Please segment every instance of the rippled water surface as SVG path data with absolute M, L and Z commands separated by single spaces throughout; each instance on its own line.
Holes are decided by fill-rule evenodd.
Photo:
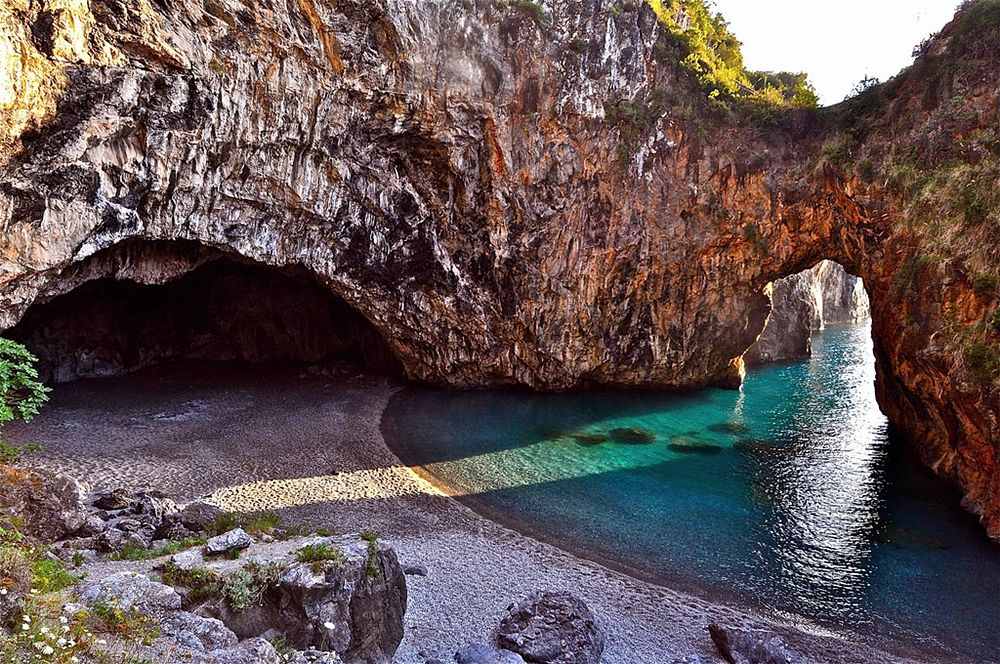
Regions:
M 956 496 L 904 453 L 902 442 L 892 440 L 873 396 L 874 370 L 868 326 L 831 328 L 816 335 L 812 360 L 752 370 L 742 391 L 709 390 L 687 395 L 655 393 L 594 393 L 555 395 L 504 392 L 461 393 L 406 389 L 392 401 L 383 418 L 383 435 L 404 462 L 422 468 L 478 509 L 513 526 L 645 576 L 706 594 L 727 596 L 837 630 L 922 643 L 922 648 L 956 650 L 978 661 L 1000 661 L 1000 548 L 990 543 L 976 523 L 959 508 Z

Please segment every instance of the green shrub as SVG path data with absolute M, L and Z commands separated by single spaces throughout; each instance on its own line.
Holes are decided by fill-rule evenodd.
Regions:
M 39 382 L 37 372 L 33 365 L 38 360 L 23 345 L 0 337 L 0 430 L 8 422 L 16 420 L 27 422 L 33 418 L 48 398 L 49 389 Z M 39 448 L 32 445 L 22 447 L 12 446 L 5 443 L 0 432 L 0 463 L 11 463 L 18 460 L 22 454 Z
M 378 550 L 377 541 L 380 535 L 374 531 L 368 530 L 361 533 L 360 537 L 367 542 L 368 557 L 367 564 L 367 574 L 369 578 L 377 578 L 380 572 L 377 557 Z
M 296 553 L 296 557 L 299 562 L 309 562 L 314 563 L 313 570 L 318 572 L 322 567 L 322 562 L 331 561 L 341 566 L 346 562 L 346 558 L 342 552 L 337 548 L 328 544 L 322 543 L 308 544 L 300 548 Z
M 147 560 L 169 555 L 204 544 L 207 538 L 203 536 L 195 536 L 177 540 L 169 541 L 157 547 L 150 549 L 139 546 L 129 545 L 123 549 L 111 554 L 110 559 L 115 560 Z
M 221 591 L 233 610 L 239 612 L 253 605 L 259 605 L 266 591 L 277 583 L 283 569 L 279 564 L 271 563 L 262 565 L 255 563 L 250 563 L 227 577 L 223 583 Z
M 976 276 L 973 282 L 973 289 L 977 296 L 983 298 L 987 298 L 996 295 L 1000 281 L 1000 277 L 996 274 L 982 274 Z
M 164 566 L 161 575 L 162 582 L 168 585 L 187 589 L 190 599 L 197 602 L 220 595 L 222 590 L 222 582 L 218 574 L 205 568 L 199 567 L 194 567 L 190 569 L 183 569 L 169 560 Z
M 38 557 L 30 562 L 30 567 L 32 578 L 32 587 L 42 594 L 59 591 L 76 584 L 80 577 L 67 571 L 64 562 L 57 560 L 51 560 L 47 558 Z
M 721 14 L 711 12 L 703 0 L 647 0 L 669 37 L 654 48 L 654 55 L 661 63 L 679 62 L 681 67 L 694 75 L 708 99 L 753 99 L 770 104 L 791 107 L 816 107 L 818 98 L 806 75 L 800 73 L 748 71 L 744 64 L 740 42 L 729 30 L 729 25 Z
M 218 535 L 240 527 L 250 534 L 269 534 L 280 526 L 281 516 L 272 512 L 262 513 L 226 513 L 217 518 L 206 530 L 211 535 Z

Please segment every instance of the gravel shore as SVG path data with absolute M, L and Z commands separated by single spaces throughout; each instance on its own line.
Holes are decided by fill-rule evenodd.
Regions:
M 292 369 L 178 365 L 159 367 L 121 378 L 85 380 L 59 386 L 42 415 L 29 425 L 10 426 L 6 432 L 11 440 L 39 442 L 45 448 L 27 462 L 72 474 L 99 490 L 121 486 L 131 489 L 156 488 L 183 501 L 206 496 L 228 510 L 279 510 L 287 520 L 349 532 L 372 528 L 396 548 L 403 563 L 425 565 L 429 575 L 408 577 L 410 595 L 403 642 L 396 657 L 399 664 L 424 663 L 430 656 L 449 661 L 456 648 L 473 641 L 487 641 L 507 606 L 535 589 L 568 589 L 584 599 L 604 623 L 609 636 L 604 661 L 609 664 L 666 663 L 691 655 L 715 653 L 705 627 L 710 620 L 738 626 L 758 626 L 783 632 L 792 646 L 814 662 L 860 662 L 957 661 L 954 656 L 912 659 L 899 652 L 890 654 L 835 637 L 777 627 L 771 621 L 740 607 L 714 603 L 627 576 L 516 532 L 480 516 L 399 462 L 386 446 L 379 430 L 381 415 L 397 387 L 375 378 L 338 379 L 304 375 Z

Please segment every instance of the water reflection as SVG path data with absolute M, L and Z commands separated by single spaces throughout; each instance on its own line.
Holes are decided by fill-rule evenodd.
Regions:
M 655 578 L 709 592 L 721 592 L 839 629 L 944 643 L 977 655 L 1000 650 L 1000 557 L 971 518 L 961 512 L 954 497 L 922 469 L 893 453 L 886 422 L 874 401 L 874 370 L 868 326 L 829 329 L 816 336 L 812 361 L 765 367 L 751 373 L 742 391 L 708 390 L 689 395 L 618 393 L 547 395 L 516 393 L 453 393 L 407 390 L 392 401 L 383 418 L 383 435 L 407 465 L 418 466 L 476 507 L 523 530 Z

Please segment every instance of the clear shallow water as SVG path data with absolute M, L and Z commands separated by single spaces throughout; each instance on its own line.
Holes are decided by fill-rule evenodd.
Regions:
M 831 328 L 815 336 L 813 359 L 752 370 L 741 392 L 712 389 L 689 394 L 598 392 L 564 395 L 499 392 L 462 393 L 406 389 L 391 401 L 381 427 L 388 443 L 406 464 L 422 468 L 478 509 L 517 528 L 644 576 L 708 595 L 728 597 L 842 632 L 914 644 L 945 659 L 951 650 L 977 661 L 1000 661 L 1000 550 L 959 506 L 956 495 L 906 454 L 900 441 L 891 441 L 887 423 L 874 400 L 870 331 L 866 325 Z

